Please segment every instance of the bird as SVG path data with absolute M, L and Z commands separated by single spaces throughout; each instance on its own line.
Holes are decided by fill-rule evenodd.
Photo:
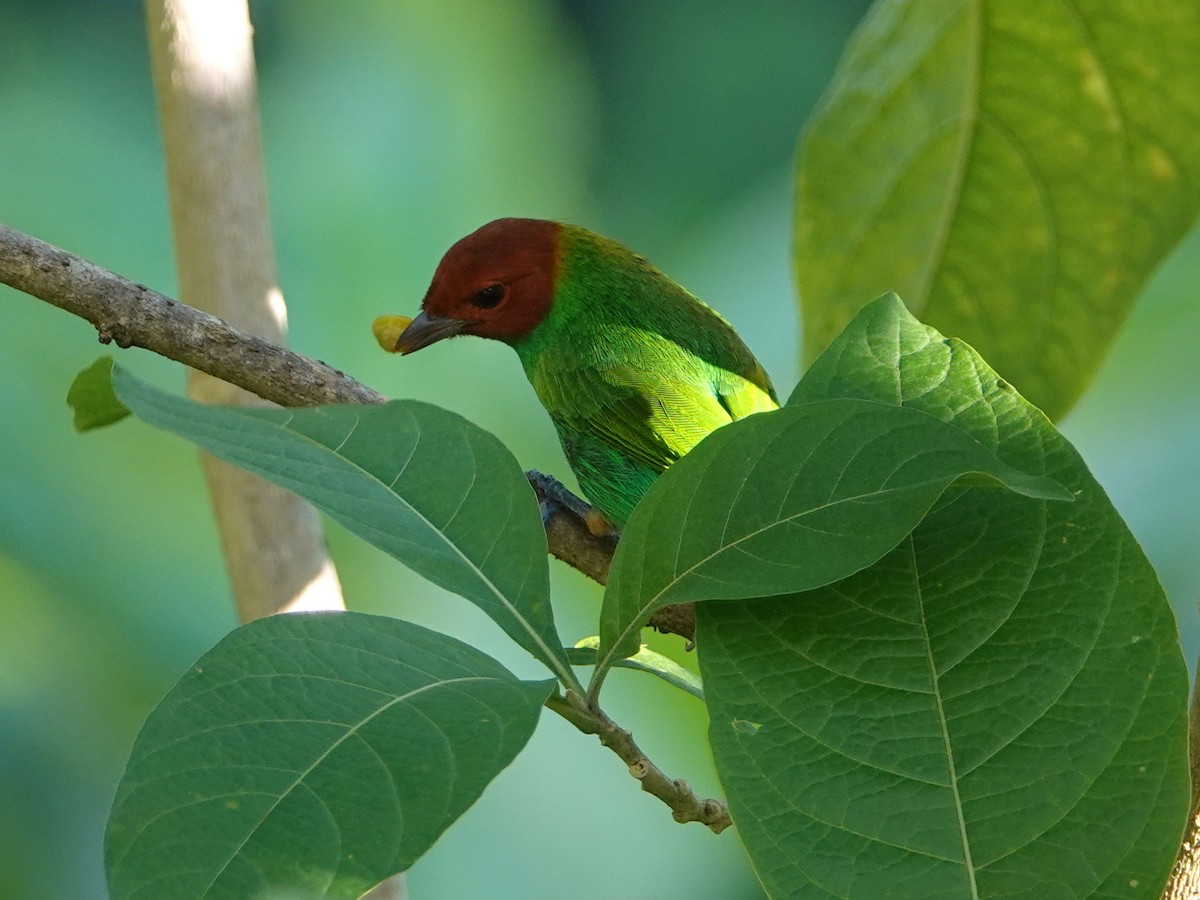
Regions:
M 515 350 L 525 374 L 555 427 L 566 458 L 584 495 L 599 516 L 589 517 L 589 527 L 598 534 L 606 526 L 618 533 L 657 478 L 713 430 L 750 415 L 779 408 L 777 395 L 765 370 L 726 320 L 646 260 L 615 241 L 573 224 L 528 218 L 500 218 L 455 242 L 439 261 L 417 318 L 383 317 L 375 321 L 376 338 L 390 351 L 406 355 L 453 336 L 472 335 L 504 342 Z

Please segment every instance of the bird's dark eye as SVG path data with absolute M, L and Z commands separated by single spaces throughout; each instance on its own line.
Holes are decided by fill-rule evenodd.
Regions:
M 477 307 L 487 309 L 496 307 L 504 298 L 506 291 L 505 285 L 501 283 L 492 283 L 479 290 L 472 299 L 472 303 Z

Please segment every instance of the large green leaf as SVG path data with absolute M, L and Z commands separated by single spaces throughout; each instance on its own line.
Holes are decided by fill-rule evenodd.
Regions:
M 921 319 L 972 344 L 999 372 L 1055 420 L 1064 414 L 1087 386 L 1148 275 L 1194 222 L 1200 203 L 1200 5 L 1194 0 L 879 0 L 862 23 L 804 137 L 799 160 L 795 262 L 802 298 L 806 357 L 813 360 L 870 297 L 897 290 Z
M 710 740 L 735 823 L 764 885 L 776 897 L 1156 897 L 1177 849 L 1188 806 L 1186 675 L 1173 616 L 1149 563 L 1078 455 L 1050 423 L 960 341 L 947 341 L 912 318 L 896 298 L 884 298 L 864 310 L 807 374 L 790 402 L 803 405 L 823 396 L 865 398 L 919 408 L 966 432 L 1014 468 L 1051 477 L 1076 493 L 1074 504 L 1033 501 L 1005 491 L 955 490 L 890 555 L 846 581 L 787 598 L 697 606 L 700 661 L 711 719 Z
M 534 496 L 512 454 L 493 436 L 450 411 L 415 401 L 293 409 L 230 407 L 200 404 L 156 390 L 116 365 L 111 382 L 119 400 L 142 420 L 191 440 L 209 452 L 298 493 L 354 533 L 398 559 L 429 580 L 476 603 L 514 639 L 570 685 L 575 681 L 557 634 L 550 602 L 545 538 Z
M 878 560 L 908 534 L 952 482 L 972 472 L 1029 497 L 1071 500 L 1071 495 L 1050 479 L 1026 475 L 1000 461 L 991 450 L 967 434 L 918 409 L 861 399 L 839 399 L 798 404 L 748 418 L 714 432 L 656 482 L 630 519 L 613 560 L 603 606 L 597 674 L 601 680 L 612 660 L 637 651 L 640 628 L 654 611 L 665 605 L 699 600 L 738 599 L 784 594 L 837 581 Z
M 384 878 L 411 865 L 513 759 L 531 735 L 554 682 L 521 682 L 490 657 L 452 638 L 395 619 L 351 613 L 309 613 L 268 617 L 240 627 L 204 655 L 152 713 L 136 742 L 113 806 L 106 839 L 106 866 L 113 899 L 251 898 L 272 887 L 293 886 L 326 898 L 355 898 Z

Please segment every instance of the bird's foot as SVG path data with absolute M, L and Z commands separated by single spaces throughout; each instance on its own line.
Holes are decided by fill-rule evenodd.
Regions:
M 525 475 L 533 488 L 538 501 L 544 527 L 560 512 L 566 512 L 584 521 L 591 507 L 564 487 L 557 479 L 534 470 L 529 470 Z
M 619 531 L 597 510 L 568 490 L 554 478 L 531 469 L 525 475 L 534 489 L 539 505 L 543 526 L 547 527 L 557 514 L 566 513 L 582 523 L 591 535 L 615 541 L 619 535 Z
M 543 528 L 548 527 L 553 518 L 564 509 L 563 505 L 554 498 L 549 496 L 544 496 L 539 498 L 538 503 L 542 521 Z

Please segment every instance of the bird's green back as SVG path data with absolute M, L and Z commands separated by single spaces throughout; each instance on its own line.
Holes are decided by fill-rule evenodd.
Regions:
M 533 387 L 554 422 L 568 458 L 587 497 L 612 523 L 621 526 L 655 478 L 715 428 L 753 413 L 778 408 L 777 398 L 765 372 L 728 323 L 716 313 L 644 260 L 617 243 L 577 227 L 564 225 L 561 232 L 559 270 L 553 303 L 544 321 L 514 345 Z

